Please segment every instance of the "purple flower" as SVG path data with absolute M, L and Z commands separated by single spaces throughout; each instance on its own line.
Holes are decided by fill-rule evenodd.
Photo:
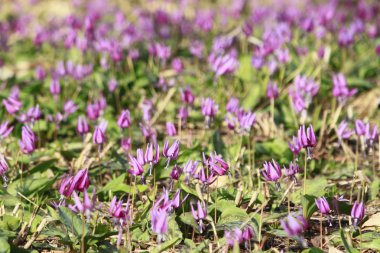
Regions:
M 183 171 L 181 167 L 179 167 L 176 163 L 172 170 L 170 174 L 171 179 L 176 180 L 178 180 L 180 177 Z
M 4 105 L 6 109 L 9 114 L 13 114 L 17 112 L 21 109 L 22 104 L 18 97 L 14 96 L 9 96 L 8 98 L 3 100 L 3 105 Z
M 118 126 L 122 129 L 128 128 L 131 124 L 130 114 L 129 110 L 123 110 L 120 115 L 117 122 Z
M 105 136 L 107 125 L 107 121 L 103 121 L 97 126 L 96 126 L 94 131 L 93 138 L 93 142 L 94 144 L 98 144 L 102 145 L 106 140 L 106 134 Z
M 45 79 L 46 75 L 46 73 L 42 66 L 37 66 L 35 70 L 35 76 L 37 80 L 42 81 Z
M 316 199 L 315 198 L 315 202 L 318 208 L 321 213 L 322 214 L 326 215 L 327 214 L 330 212 L 330 208 L 329 204 L 326 199 L 325 197 L 320 197 Z
M 148 124 L 144 124 L 140 123 L 140 129 L 142 133 L 145 138 L 150 140 L 150 142 L 155 143 L 156 143 L 156 133 L 152 127 Z
M 177 134 L 177 132 L 175 126 L 172 122 L 167 122 L 166 124 L 167 134 L 170 136 L 176 136 Z
M 1 153 L 0 155 L 0 176 L 2 176 L 3 182 L 3 186 L 6 187 L 7 185 L 7 179 L 5 175 L 6 171 L 7 172 L 9 168 L 7 161 L 6 161 L 4 156 Z
M 198 166 L 198 162 L 197 161 L 193 162 L 192 160 L 188 160 L 184 166 L 184 171 L 186 175 L 185 182 L 187 183 L 189 179 L 189 177 L 195 174 L 197 170 Z
M 178 110 L 178 118 L 181 119 L 182 122 L 186 122 L 189 115 L 189 112 L 187 107 L 180 107 Z
M 247 112 L 241 109 L 240 109 L 237 114 L 237 118 L 239 123 L 240 132 L 243 134 L 248 134 L 255 123 L 256 121 L 256 114 L 251 112 Z
M 277 84 L 278 83 L 270 81 L 268 84 L 267 88 L 266 95 L 269 99 L 275 100 L 278 96 L 279 94 Z
M 356 227 L 359 221 L 363 219 L 365 214 L 365 207 L 363 202 L 357 203 L 359 202 L 355 202 L 351 210 L 351 216 L 353 220 L 353 224 L 355 228 Z
M 152 228 L 153 232 L 154 232 L 159 235 L 158 241 L 161 241 L 162 237 L 168 232 L 168 215 L 166 211 L 155 207 L 153 207 L 150 213 L 151 215 Z
M 59 189 L 59 193 L 63 196 L 67 197 L 68 199 L 72 194 L 74 190 L 76 190 L 82 192 L 88 189 L 90 183 L 88 175 L 88 169 L 81 169 L 83 170 L 79 170 L 75 176 L 67 176 L 61 181 Z
M 194 209 L 192 201 L 190 204 L 191 208 L 191 210 L 192 214 L 195 220 L 198 221 L 200 233 L 204 232 L 203 231 L 203 219 L 205 219 L 207 215 L 207 211 L 205 202 L 202 201 L 202 202 L 198 200 L 197 205 L 197 210 Z
M 229 168 L 229 165 L 219 156 L 216 153 L 212 154 L 211 153 L 211 158 L 208 162 L 208 164 L 210 167 L 210 169 L 218 175 L 221 176 L 226 174 Z
M 96 120 L 100 115 L 100 111 L 101 111 L 98 104 L 96 103 L 92 104 L 88 104 L 86 109 L 87 115 L 90 120 Z
M 181 90 L 181 97 L 182 101 L 188 105 L 193 105 L 195 98 L 195 97 L 192 92 L 189 86 L 188 86 L 183 90 Z
M 292 162 L 289 164 L 289 168 L 287 170 L 284 166 L 285 175 L 295 182 L 296 182 L 297 178 L 296 180 L 296 175 L 299 171 L 299 168 L 297 164 Z
M 166 46 L 166 45 L 160 43 L 156 43 L 155 46 L 156 51 L 157 55 L 158 58 L 164 61 L 165 61 L 170 58 L 171 53 L 171 49 L 170 46 Z
M 288 63 L 290 60 L 289 49 L 285 48 L 286 49 L 280 49 L 276 50 L 276 56 L 279 62 L 282 63 Z
M 349 129 L 348 130 L 348 125 L 346 121 L 343 120 L 339 125 L 338 127 L 337 134 L 340 139 L 346 139 L 350 138 L 350 136 L 355 132 L 353 131 Z
M 266 161 L 263 165 L 264 169 L 262 170 L 262 174 L 264 178 L 268 181 L 276 182 L 280 179 L 282 175 L 281 168 L 279 164 L 273 160 L 271 161 L 273 162 L 268 162 Z
M 358 136 L 365 136 L 366 132 L 366 126 L 364 122 L 360 120 L 356 120 L 355 123 L 355 131 Z
M 96 190 L 97 189 L 93 188 L 93 194 L 91 200 L 86 190 L 83 193 L 83 203 L 80 199 L 78 195 L 74 190 L 73 195 L 73 197 L 75 205 L 74 206 L 70 205 L 69 204 L 69 208 L 75 212 L 79 212 L 86 216 L 88 223 L 90 220 L 91 216 L 91 212 L 95 209 L 96 199 Z
M 177 140 L 176 139 L 170 147 L 169 146 L 169 141 L 167 140 L 164 145 L 163 150 L 163 156 L 167 158 L 167 164 L 166 168 L 169 164 L 171 159 L 172 160 L 176 160 L 178 157 L 179 152 L 179 148 L 180 142 Z
M 117 200 L 116 196 L 115 195 L 110 204 L 109 211 L 112 217 L 118 220 L 116 223 L 115 221 L 115 223 L 123 225 L 127 222 L 125 221 L 130 218 L 130 212 L 129 201 L 126 205 L 124 209 L 122 200 L 118 201 Z
M 229 247 L 233 247 L 235 244 L 239 245 L 243 240 L 243 233 L 239 228 L 235 228 L 235 229 L 231 231 L 227 230 L 225 233 L 225 237 L 228 245 Z
M 239 62 L 237 58 L 237 53 L 236 53 L 232 51 L 224 54 L 218 54 L 214 52 L 211 53 L 208 58 L 209 66 L 210 64 L 211 68 L 215 73 L 215 79 L 225 74 L 234 73 L 239 67 Z
M 116 79 L 113 78 L 109 80 L 108 83 L 108 90 L 111 92 L 115 91 L 118 85 L 118 83 Z
M 293 143 L 289 142 L 288 141 L 288 145 L 291 151 L 296 158 L 297 159 L 299 154 L 302 149 L 302 145 L 300 143 L 298 138 L 294 136 L 291 138 L 293 139 Z
M 84 115 L 82 115 L 78 117 L 77 126 L 77 131 L 80 135 L 84 135 L 88 133 L 89 131 L 89 127 L 87 123 L 86 118 Z
M 123 230 L 123 226 L 127 224 L 127 222 L 130 218 L 130 211 L 129 200 L 127 203 L 124 209 L 122 200 L 117 201 L 117 199 L 115 195 L 110 204 L 109 211 L 114 220 L 114 224 L 118 227 L 119 233 L 118 232 L 117 246 L 119 246 L 121 242 L 122 238 Z
M 226 106 L 226 111 L 231 113 L 235 113 L 236 114 L 238 112 L 239 108 L 239 99 L 235 98 L 236 97 L 231 97 L 228 102 Z
M 132 175 L 137 176 L 141 176 L 144 172 L 143 164 L 142 164 L 134 157 L 130 154 L 129 155 L 129 161 L 130 169 L 127 171 Z
M 243 240 L 248 241 L 250 241 L 254 236 L 254 229 L 249 225 L 247 225 L 242 231 Z
M 172 64 L 171 65 L 174 70 L 178 73 L 180 73 L 184 70 L 184 66 L 183 63 L 180 58 L 175 58 L 172 60 Z
M 205 120 L 206 126 L 209 126 L 210 121 L 214 118 L 218 110 L 218 106 L 215 102 L 215 100 L 213 100 L 210 98 L 205 98 L 207 99 L 202 99 L 201 104 L 201 110 L 204 117 L 205 115 Z
M 3 139 L 4 139 L 9 136 L 13 129 L 13 126 L 10 126 L 9 122 L 7 121 L 5 121 L 0 124 L 0 138 Z
M 143 119 L 145 122 L 149 122 L 151 118 L 151 116 L 153 109 L 153 104 L 151 100 L 146 100 L 148 99 L 144 100 L 142 104 L 141 103 L 141 108 L 143 111 Z
M 190 42 L 189 50 L 190 52 L 194 57 L 201 58 L 203 57 L 204 45 L 205 44 L 201 41 L 197 40 Z
M 314 131 L 311 125 L 305 131 L 305 125 L 303 125 L 299 128 L 298 132 L 298 136 L 299 144 L 304 148 L 306 148 L 315 147 L 317 143 L 316 144 L 316 139 Z
M 307 228 L 307 223 L 304 217 L 300 215 L 289 214 L 287 217 L 288 218 L 283 219 L 280 221 L 281 225 L 284 230 L 288 235 L 289 236 L 294 236 L 299 237 Z
M 59 79 L 55 78 L 53 78 L 51 79 L 50 88 L 50 93 L 56 97 L 59 95 L 61 90 L 60 89 L 60 84 Z
M 304 110 L 307 109 L 312 100 L 312 99 L 318 92 L 320 87 L 321 86 L 312 79 L 304 76 L 299 75 L 295 77 L 294 81 L 294 85 L 289 91 L 289 95 L 292 101 L 292 105 L 294 109 L 297 113 L 299 113 Z
M 338 98 L 341 103 L 345 102 L 346 99 L 353 96 L 357 91 L 357 89 L 352 89 L 350 90 L 348 89 L 346 80 L 343 74 L 342 73 L 338 73 L 340 74 L 333 75 L 333 96 L 337 98 Z
M 378 138 L 378 128 L 376 124 L 373 125 L 372 132 L 370 129 L 370 125 L 368 122 L 366 125 L 366 129 L 365 134 L 366 140 L 370 143 L 368 143 L 371 148 L 373 144 Z
M 74 113 L 77 109 L 78 108 L 76 104 L 71 99 L 67 101 L 66 101 L 64 105 L 64 107 L 65 117 L 66 117 Z
M 154 148 L 155 152 L 153 150 L 153 144 L 149 143 L 147 146 L 144 157 L 145 163 L 149 163 L 149 168 L 150 174 L 151 176 L 151 170 L 154 164 L 158 163 L 159 159 L 159 147 L 157 143 Z
M 132 142 L 131 144 L 131 138 L 122 138 L 120 144 L 121 148 L 126 152 L 128 152 L 130 150 Z
M 36 148 L 36 144 L 37 138 L 35 134 L 30 127 L 26 126 L 23 126 L 22 129 L 21 136 L 21 140 L 18 140 L 21 151 L 25 154 L 31 154 Z

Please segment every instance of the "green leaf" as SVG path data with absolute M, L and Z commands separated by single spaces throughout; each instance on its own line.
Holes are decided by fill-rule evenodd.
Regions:
M 9 185 L 7 189 L 9 194 L 16 196 L 18 191 L 19 192 L 26 196 L 31 196 L 35 195 L 40 192 L 48 189 L 52 186 L 55 181 L 56 178 L 49 178 L 43 173 L 34 173 L 34 174 L 27 178 L 19 179 L 14 181 Z
M 11 251 L 11 250 L 10 246 L 6 237 L 0 237 L 0 253 L 10 253 Z
M 77 236 L 82 236 L 83 234 L 87 235 L 89 231 L 88 226 L 83 219 L 83 221 L 79 218 L 79 216 L 74 213 L 69 209 L 65 207 L 61 206 L 60 208 L 59 206 L 59 214 L 61 218 L 62 223 L 66 226 L 67 231 L 73 233 Z M 84 227 L 82 222 L 84 222 Z
M 377 238 L 370 242 L 362 243 L 360 244 L 362 248 L 364 248 L 380 251 L 380 238 Z
M 301 197 L 301 201 L 303 212 L 303 216 L 307 219 L 309 219 L 317 209 L 317 207 L 315 203 L 315 197 L 309 195 L 305 195 Z
M 195 221 L 194 217 L 193 217 L 191 212 L 184 212 L 179 216 L 179 220 L 185 224 L 191 226 L 197 233 L 201 232 L 199 230 L 199 224 Z
M 20 224 L 20 219 L 14 216 L 9 215 L 5 214 L 2 218 L 0 222 L 0 230 L 5 231 L 3 230 L 10 231 L 15 231 L 19 228 Z
M 343 229 L 340 230 L 340 235 L 344 246 L 346 251 L 349 253 L 359 253 L 359 251 L 350 246 L 345 237 Z
M 163 243 L 159 245 L 154 249 L 150 252 L 155 253 L 159 253 L 164 251 L 180 243 L 181 242 L 181 238 L 173 238 L 173 239 L 166 241 Z
M 328 183 L 326 178 L 322 177 L 317 177 L 312 179 L 308 179 L 306 183 L 306 195 L 317 197 L 325 195 L 325 188 L 327 187 Z M 303 187 L 301 187 L 301 188 L 294 192 L 293 193 L 291 198 L 293 202 L 297 204 L 301 202 L 301 197 L 303 194 Z

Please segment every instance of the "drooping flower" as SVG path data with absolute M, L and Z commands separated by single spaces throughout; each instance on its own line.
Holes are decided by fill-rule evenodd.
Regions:
M 2 177 L 3 181 L 3 187 L 6 187 L 7 185 L 7 178 L 5 174 L 8 171 L 9 167 L 7 161 L 6 161 L 4 156 L 1 153 L 0 156 L 0 176 Z
M 73 197 L 75 205 L 69 205 L 69 208 L 74 211 L 82 213 L 87 218 L 87 222 L 89 222 L 91 217 L 91 212 L 95 209 L 96 201 L 96 190 L 97 189 L 93 188 L 93 194 L 91 200 L 90 198 L 87 191 L 84 191 L 83 194 L 83 203 L 80 199 L 78 195 L 74 190 L 73 195 Z
M 177 140 L 176 139 L 170 147 L 169 146 L 169 141 L 167 140 L 164 145 L 163 150 L 163 156 L 167 158 L 167 167 L 169 164 L 171 159 L 172 160 L 176 160 L 178 157 L 179 152 L 179 148 L 180 142 Z
M 106 140 L 106 134 L 105 136 L 107 125 L 107 121 L 104 121 L 104 120 L 97 126 L 96 126 L 94 131 L 93 138 L 93 143 L 96 144 L 102 145 Z
M 358 136 L 365 136 L 366 132 L 366 126 L 364 122 L 360 120 L 356 120 L 355 123 L 355 131 Z
M 203 219 L 205 219 L 207 215 L 207 211 L 205 202 L 202 201 L 202 202 L 198 200 L 197 205 L 197 210 L 194 209 L 192 201 L 191 203 L 190 203 L 192 215 L 193 215 L 194 219 L 198 222 L 199 226 L 200 233 L 203 233 L 204 226 L 203 225 Z
M 227 243 L 229 247 L 234 247 L 235 244 L 239 245 L 243 240 L 243 233 L 241 229 L 237 228 L 230 230 L 225 231 L 225 236 Z
M 123 110 L 120 115 L 117 122 L 118 126 L 122 129 L 128 128 L 131 124 L 130 114 L 129 110 Z
M 357 89 L 348 89 L 346 79 L 342 73 L 337 74 L 333 75 L 333 96 L 337 98 L 340 101 L 338 102 L 344 103 L 348 98 L 353 96 L 357 91 Z
M 129 159 L 130 169 L 127 171 L 132 175 L 137 176 L 141 176 L 144 172 L 143 164 L 140 163 L 135 157 L 130 154 L 128 155 Z
M 13 96 L 9 96 L 8 98 L 3 100 L 2 102 L 6 109 L 9 114 L 13 114 L 17 112 L 21 109 L 22 105 L 22 103 L 18 98 L 18 97 Z
M 218 155 L 216 153 L 211 153 L 211 158 L 209 162 L 208 163 L 211 170 L 215 172 L 217 175 L 221 176 L 226 174 L 229 168 L 229 165 Z
M 365 207 L 363 202 L 355 202 L 351 210 L 351 216 L 353 220 L 353 226 L 356 227 L 359 221 L 360 221 L 364 218 L 365 212 Z
M 320 197 L 316 199 L 315 200 L 316 205 L 321 213 L 321 214 L 325 215 L 329 213 L 330 211 L 330 207 L 328 202 L 325 197 Z
M 82 115 L 78 117 L 77 124 L 77 132 L 81 135 L 83 136 L 84 135 L 88 133 L 89 131 L 89 127 L 87 123 L 86 118 L 84 115 Z
M 281 178 L 282 174 L 280 165 L 275 161 L 273 159 L 272 162 L 264 162 L 263 167 L 265 168 L 262 170 L 262 174 L 263 176 L 267 181 L 276 182 Z
M 294 214 L 290 214 L 285 218 L 279 221 L 282 227 L 289 237 L 295 237 L 304 247 L 308 245 L 303 240 L 302 234 L 307 228 L 307 222 L 305 218 L 301 215 Z
M 177 132 L 175 126 L 172 122 L 167 122 L 166 124 L 167 134 L 170 136 L 176 136 L 177 134 Z
M 71 100 L 67 100 L 64 105 L 65 118 L 66 118 L 70 115 L 74 113 L 78 108 L 76 104 L 75 104 L 73 100 L 69 99 Z
M 300 143 L 299 144 L 299 139 L 297 137 L 293 136 L 292 139 L 293 139 L 293 143 L 289 142 L 288 141 L 288 145 L 290 149 L 294 156 L 295 156 L 296 160 L 298 159 L 298 156 L 300 152 L 302 149 L 302 147 Z
M 157 143 L 154 147 L 154 145 L 150 143 L 147 144 L 149 145 L 147 145 L 144 158 L 145 162 L 149 164 L 149 171 L 151 176 L 151 172 L 153 165 L 158 163 L 159 159 L 159 146 Z M 155 151 L 153 151 L 153 146 L 154 148 Z
M 287 177 L 295 182 L 297 181 L 297 180 L 296 176 L 299 170 L 299 168 L 297 164 L 292 162 L 291 162 L 288 169 L 284 167 L 285 174 Z
M 122 240 L 123 228 L 127 223 L 130 219 L 130 210 L 129 199 L 125 206 L 125 208 L 123 208 L 123 201 L 121 200 L 117 201 L 117 199 L 115 195 L 110 204 L 109 211 L 111 215 L 112 216 L 117 230 L 119 231 L 118 236 L 117 242 L 117 246 L 119 246 Z
M 30 154 L 36 149 L 36 145 L 37 137 L 30 127 L 28 126 L 24 126 L 23 125 L 21 134 L 21 138 L 19 141 L 18 140 L 21 151 L 25 154 Z
M 189 86 L 188 86 L 183 90 L 181 90 L 181 100 L 188 105 L 191 106 L 193 105 L 195 98 L 195 97 L 191 90 Z
M 218 112 L 218 108 L 219 106 L 214 102 L 216 101 L 210 98 L 205 98 L 207 99 L 202 99 L 201 104 L 201 109 L 202 113 L 205 118 L 205 123 L 207 128 L 208 127 L 210 123 L 214 118 L 217 112 Z
M 0 124 L 0 139 L 4 139 L 9 136 L 13 129 L 13 126 L 10 126 L 9 122 L 7 121 L 5 121 Z
M 172 170 L 170 174 L 170 178 L 174 180 L 178 180 L 180 177 L 183 171 L 183 170 L 180 166 L 179 167 L 176 163 Z
M 270 100 L 275 100 L 278 96 L 279 94 L 277 84 L 278 83 L 270 81 L 268 84 L 266 94 L 267 98 L 272 99 Z
M 340 139 L 346 139 L 350 138 L 351 135 L 355 132 L 349 129 L 348 130 L 348 125 L 346 121 L 343 120 L 339 125 L 337 130 L 337 134 Z
M 378 129 L 376 124 L 373 125 L 372 131 L 371 131 L 369 122 L 368 124 L 367 122 L 366 127 L 365 137 L 369 146 L 372 147 L 374 142 L 378 139 Z
M 300 145 L 307 150 L 307 156 L 309 160 L 311 157 L 311 148 L 316 146 L 317 144 L 315 134 L 313 129 L 311 125 L 305 131 L 305 125 L 301 125 L 298 131 L 298 140 Z
M 128 152 L 131 148 L 132 140 L 129 136 L 129 138 L 122 138 L 120 142 L 120 145 L 122 149 L 126 152 Z
M 166 211 L 155 207 L 153 207 L 150 213 L 151 215 L 152 229 L 157 235 L 158 233 L 158 239 L 157 237 L 158 242 L 162 242 L 160 241 L 164 240 L 164 236 L 168 231 L 168 215 Z

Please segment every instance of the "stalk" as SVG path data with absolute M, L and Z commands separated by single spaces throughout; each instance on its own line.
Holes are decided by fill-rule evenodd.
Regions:
M 305 196 L 306 192 L 306 188 L 307 172 L 307 152 L 305 152 L 304 165 L 304 186 L 303 193 Z

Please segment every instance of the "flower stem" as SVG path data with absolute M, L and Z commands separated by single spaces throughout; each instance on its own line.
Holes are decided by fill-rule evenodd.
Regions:
M 304 165 L 304 185 L 303 194 L 306 195 L 306 189 L 307 173 L 307 152 L 305 152 Z

